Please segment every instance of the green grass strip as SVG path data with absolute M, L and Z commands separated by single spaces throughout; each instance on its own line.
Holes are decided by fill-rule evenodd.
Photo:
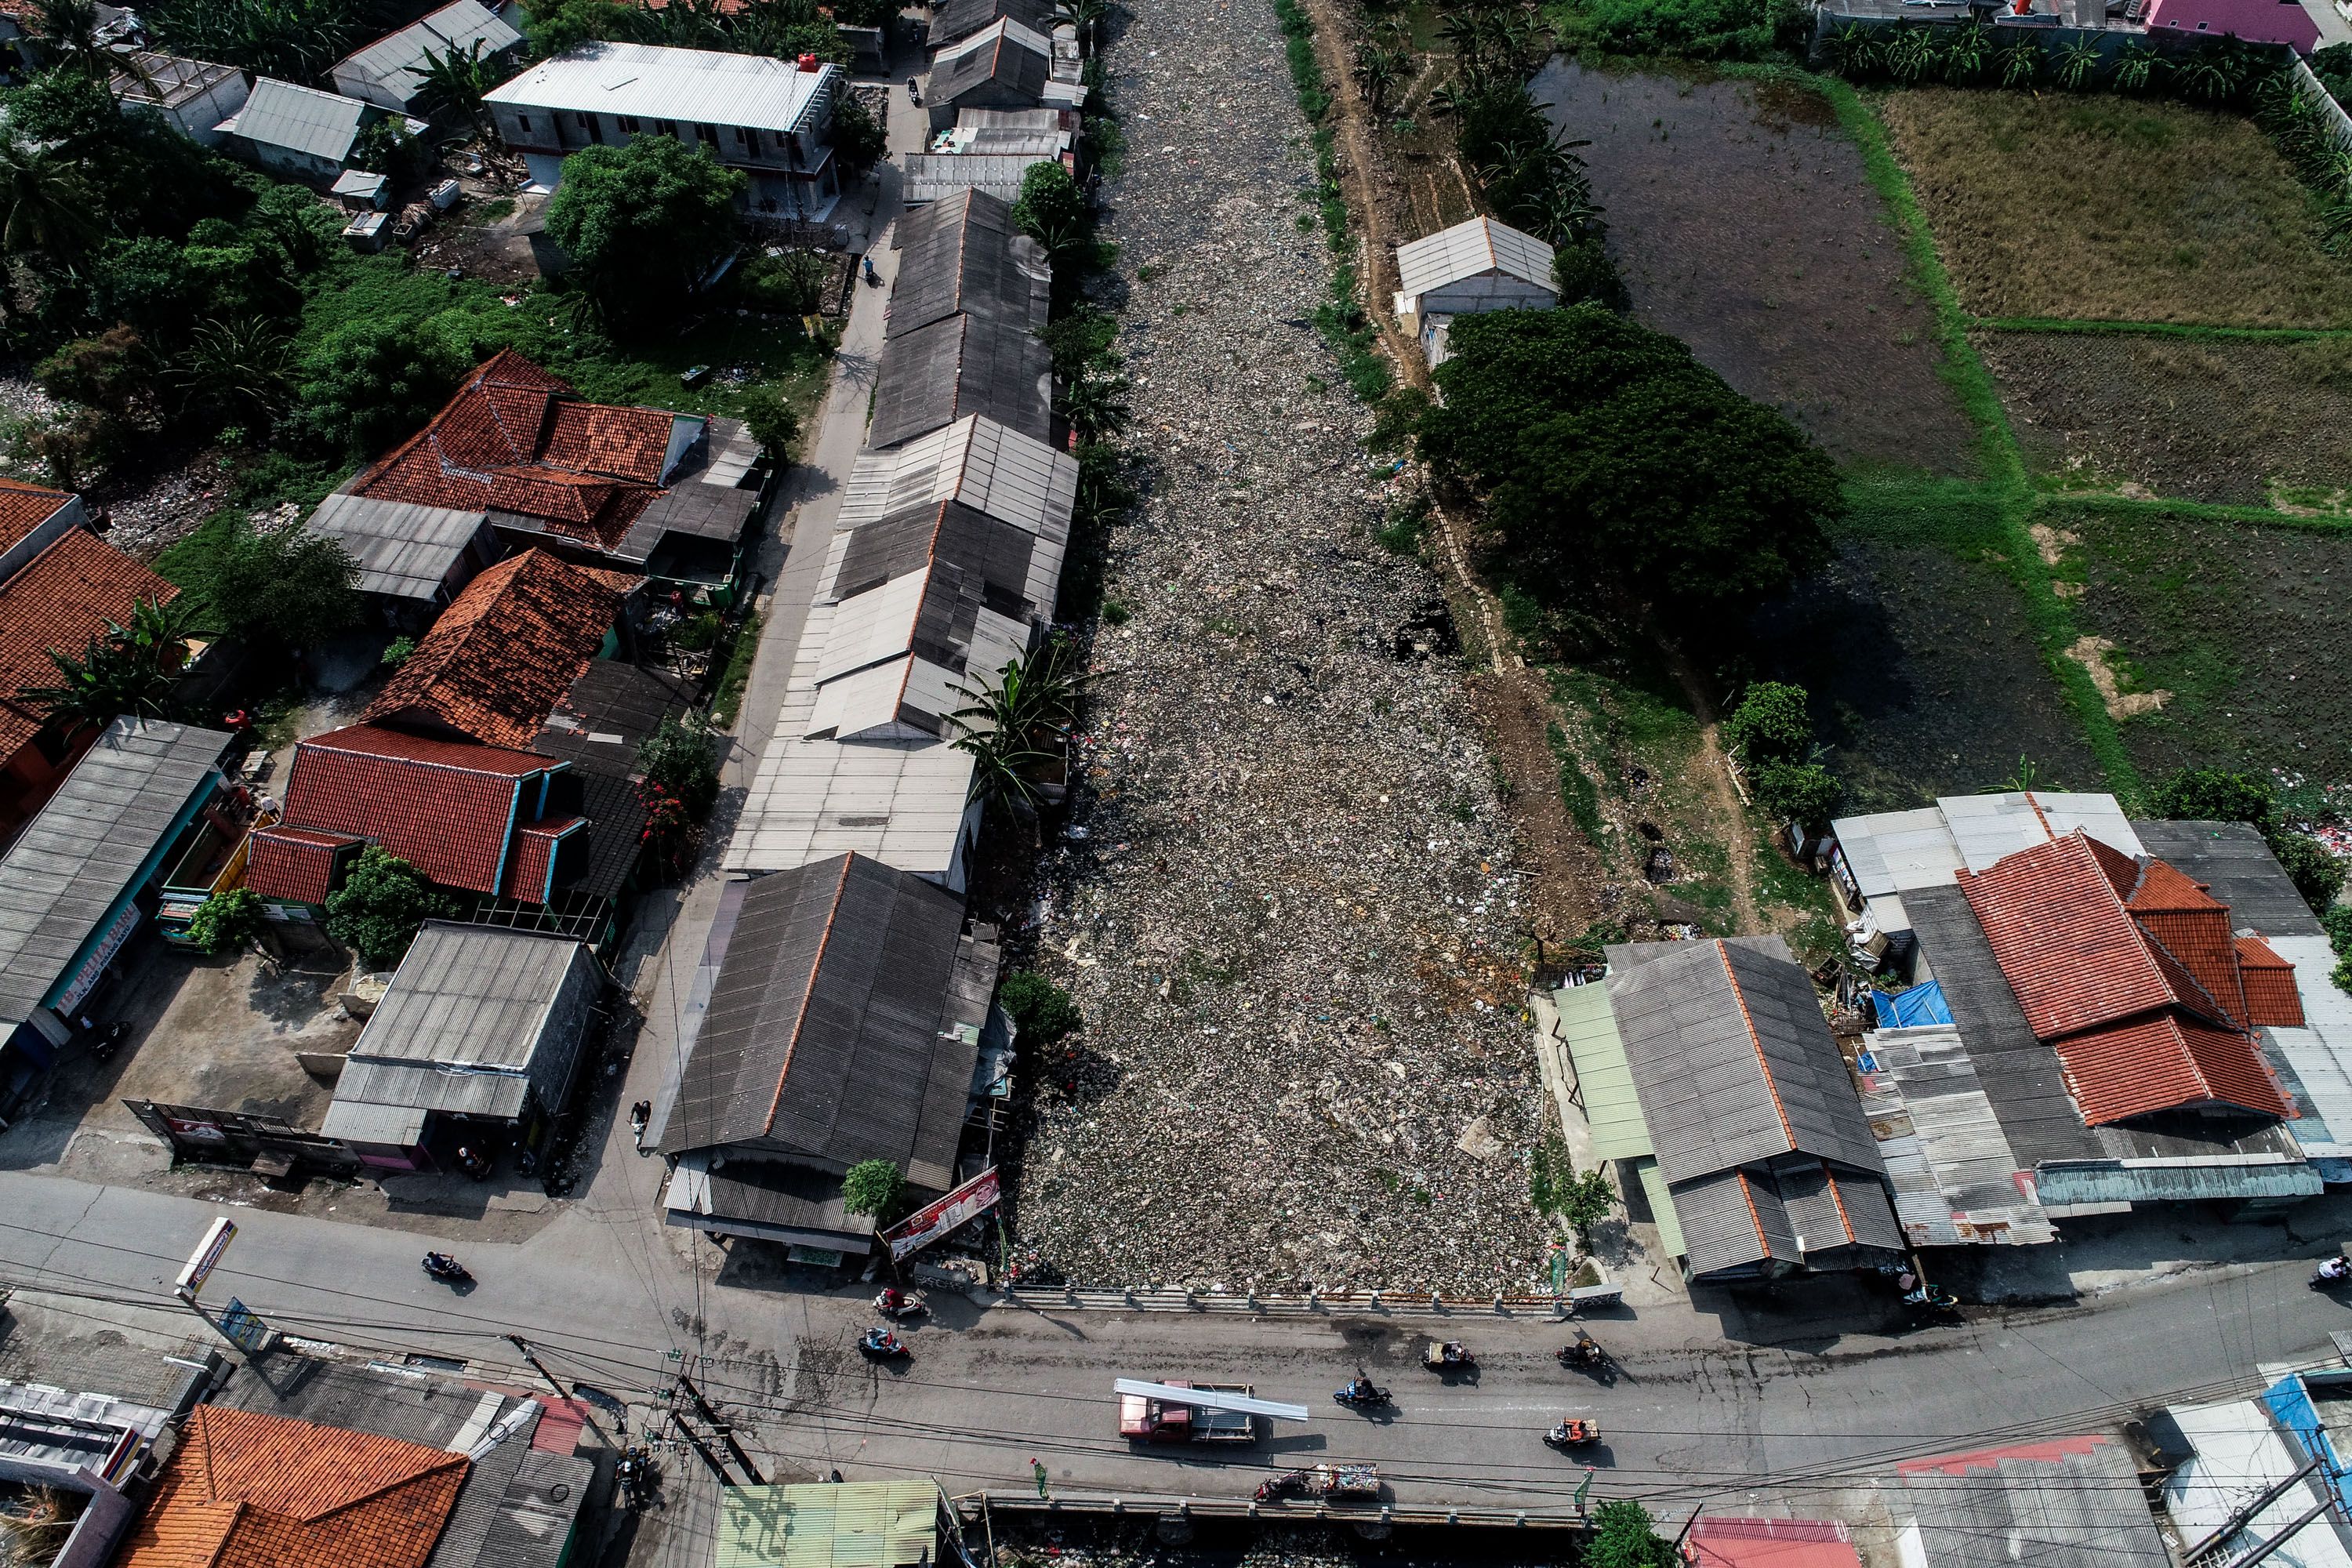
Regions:
M 1945 377 L 1976 429 L 1987 479 L 1973 503 L 1947 481 L 1874 481 L 1850 487 L 1850 499 L 1865 520 L 1885 524 L 1905 515 L 1937 521 L 1937 531 L 1990 525 L 1998 533 L 1987 542 L 2020 591 L 2048 668 L 2073 707 L 2109 791 L 2127 804 L 2137 804 L 2145 791 L 2123 740 L 2085 667 L 2066 653 L 2083 636 L 2068 604 L 2058 597 L 2030 531 L 2039 498 L 1996 387 L 1969 337 L 1972 320 L 1958 300 L 1908 177 L 1894 156 L 1884 122 L 1848 82 L 1832 77 L 1813 77 L 1809 84 L 1824 97 L 1862 154 L 1866 178 L 1894 218 L 1916 281 L 1934 310 Z
M 2174 499 L 2141 499 L 2106 494 L 2058 492 L 2044 498 L 2043 508 L 2054 513 L 2074 510 L 2116 515 L 2168 518 L 2325 534 L 2352 534 L 2352 516 L 2284 511 L 2273 508 L 2202 502 Z
M 1979 330 L 2019 333 L 2137 336 L 2211 341 L 2299 342 L 2352 339 L 2352 329 L 2238 327 L 2201 324 L 2049 318 L 1972 318 L 1971 325 Z

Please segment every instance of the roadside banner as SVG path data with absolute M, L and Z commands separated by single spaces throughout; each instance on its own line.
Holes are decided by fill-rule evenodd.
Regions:
M 226 1216 L 218 1216 L 211 1224 L 175 1281 L 174 1293 L 192 1303 L 237 1232 L 236 1224 Z
M 249 1353 L 258 1353 L 267 1348 L 272 1336 L 272 1329 L 239 1300 L 232 1298 L 217 1326 L 224 1337 L 239 1349 Z
M 881 1235 L 895 1262 L 950 1233 L 998 1204 L 1001 1194 L 997 1170 L 992 1168 L 950 1192 Z

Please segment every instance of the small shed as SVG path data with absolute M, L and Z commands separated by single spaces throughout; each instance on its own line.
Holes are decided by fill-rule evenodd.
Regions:
M 486 512 L 397 501 L 340 491 L 328 497 L 307 521 L 309 531 L 340 542 L 360 567 L 359 590 L 378 601 L 387 622 L 404 629 L 419 630 L 477 572 L 496 559 L 498 546 Z
M 118 70 L 111 79 L 110 90 L 123 109 L 152 110 L 183 133 L 208 146 L 221 141 L 220 122 L 237 112 L 247 98 L 248 89 L 244 73 L 234 67 L 186 58 L 157 51 L 142 50 L 130 57 L 137 71 Z
M 430 921 L 421 929 L 346 1060 L 321 1131 L 351 1142 L 365 1163 L 392 1170 L 421 1168 L 437 1121 L 473 1125 L 530 1143 L 570 1099 L 588 1025 L 604 990 L 604 972 L 581 942 L 524 931 Z
M 240 110 L 215 127 L 232 148 L 269 172 L 322 188 L 345 171 L 363 130 L 385 114 L 381 108 L 360 100 L 273 79 L 259 78 Z M 413 134 L 428 129 L 421 121 L 410 121 Z
M 328 193 L 347 211 L 354 214 L 383 210 L 388 201 L 389 180 L 384 174 L 357 170 L 348 170 L 335 179 Z
M 1418 331 L 1431 365 L 1443 363 L 1446 325 L 1454 315 L 1513 309 L 1548 310 L 1558 304 L 1550 245 L 1483 216 L 1397 247 L 1400 287 L 1393 302 L 1398 317 Z

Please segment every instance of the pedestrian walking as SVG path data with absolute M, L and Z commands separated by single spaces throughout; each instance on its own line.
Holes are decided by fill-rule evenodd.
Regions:
M 1038 1497 L 1042 1500 L 1048 1498 L 1048 1472 L 1046 1467 L 1039 1458 L 1032 1456 L 1031 1462 Z

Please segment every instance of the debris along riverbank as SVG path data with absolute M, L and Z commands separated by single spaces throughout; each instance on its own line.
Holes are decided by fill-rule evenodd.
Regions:
M 1542 1265 L 1549 1228 L 1530 1205 L 1528 1168 L 1540 1097 L 1520 1004 L 1528 902 L 1438 579 L 1376 537 L 1392 493 L 1361 447 L 1367 415 L 1349 400 L 1311 314 L 1328 293 L 1327 248 L 1313 229 L 1312 162 L 1267 0 L 1154 0 L 1108 53 L 1129 147 L 1105 234 L 1118 244 L 1135 453 L 1147 493 L 1112 542 L 1072 827 L 1044 871 L 1037 963 L 1080 1001 L 1087 1026 L 1036 1067 L 1013 1258 L 1028 1282 L 1438 1290 L 1461 1296 L 1524 1286 Z

